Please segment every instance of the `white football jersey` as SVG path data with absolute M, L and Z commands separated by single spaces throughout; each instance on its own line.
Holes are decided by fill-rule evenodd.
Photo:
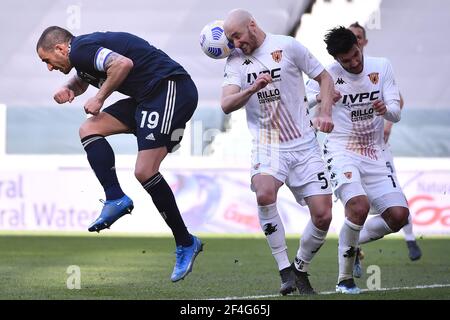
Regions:
M 359 74 L 353 74 L 348 72 L 336 61 L 326 68 L 334 80 L 336 90 L 340 92 L 342 97 L 333 107 L 332 116 L 334 127 L 333 131 L 328 134 L 324 142 L 324 152 L 337 153 L 348 151 L 352 154 L 376 161 L 383 158 L 382 151 L 384 147 L 384 116 L 377 116 L 372 105 L 374 101 L 379 100 L 386 102 L 390 100 L 399 100 L 399 90 L 396 84 L 390 62 L 386 58 L 364 57 L 364 70 Z M 308 97 L 319 93 L 319 87 L 317 82 L 312 80 L 307 83 Z
M 311 127 L 306 98 L 302 71 L 312 78 L 316 77 L 325 69 L 318 61 L 306 48 L 293 38 L 288 36 L 267 34 L 263 44 L 247 57 L 240 49 L 235 49 L 228 58 L 225 68 L 224 81 L 223 86 L 230 85 L 238 85 L 242 91 L 253 85 L 255 80 L 260 73 L 269 73 L 274 81 L 253 95 L 245 106 L 248 126 L 253 136 L 253 141 L 259 147 L 269 146 L 273 148 L 275 144 L 280 151 L 307 150 L 312 143 L 316 143 L 314 131 Z

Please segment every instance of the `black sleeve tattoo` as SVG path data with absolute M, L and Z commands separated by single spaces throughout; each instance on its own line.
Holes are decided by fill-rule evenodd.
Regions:
M 111 52 L 107 57 L 104 63 L 105 69 L 105 71 L 107 71 L 115 61 L 121 59 L 123 56 L 115 52 Z
M 80 78 L 76 75 L 71 79 L 70 79 L 67 85 L 68 88 L 74 92 L 75 96 L 81 95 L 81 94 L 85 92 L 89 85 L 89 84 L 85 82 Z

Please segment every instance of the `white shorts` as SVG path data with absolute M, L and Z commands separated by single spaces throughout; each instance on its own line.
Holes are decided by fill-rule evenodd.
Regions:
M 378 203 L 382 198 L 390 203 L 385 203 L 384 207 L 388 208 L 394 206 L 403 206 L 407 207 L 407 202 L 396 176 L 391 171 L 384 160 L 375 161 L 345 154 L 341 154 L 337 155 L 327 154 L 326 158 L 331 179 L 331 183 L 336 197 L 340 199 L 344 206 L 349 199 L 359 195 L 366 195 L 371 204 Z M 397 196 L 393 195 L 387 196 L 398 192 Z
M 304 151 L 298 151 L 258 150 L 253 150 L 252 155 L 252 161 L 251 178 L 258 174 L 265 174 L 270 175 L 288 186 L 293 193 L 298 203 L 305 206 L 304 198 L 315 195 L 332 194 L 329 175 L 324 162 L 321 156 L 320 148 L 317 144 Z

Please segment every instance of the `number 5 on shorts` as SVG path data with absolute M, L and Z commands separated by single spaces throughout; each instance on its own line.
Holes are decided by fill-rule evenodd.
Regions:
M 328 181 L 325 176 L 325 173 L 323 172 L 319 173 L 318 174 L 318 179 L 322 181 L 324 181 L 324 185 L 320 187 L 322 188 L 320 189 L 327 189 L 328 187 Z

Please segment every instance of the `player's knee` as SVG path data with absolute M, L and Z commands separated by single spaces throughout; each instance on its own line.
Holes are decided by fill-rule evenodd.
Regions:
M 80 126 L 79 131 L 79 135 L 81 139 L 90 135 L 97 134 L 99 134 L 99 130 L 96 127 L 90 120 L 86 121 Z
M 82 124 L 79 129 L 79 134 L 81 140 L 83 138 L 90 135 L 89 126 L 86 122 Z
M 346 215 L 349 217 L 352 222 L 357 224 L 360 225 L 364 224 L 365 221 L 367 217 L 370 207 L 367 197 L 363 196 L 358 196 L 352 198 L 348 200 L 345 206 Z
M 313 217 L 312 218 L 313 224 L 319 229 L 324 230 L 328 230 L 329 227 L 331 223 L 332 218 L 331 211 L 328 215 L 328 213 L 325 213 L 321 215 L 317 215 Z
M 311 211 L 311 216 L 313 224 L 318 228 L 322 230 L 328 230 L 332 220 L 332 210 L 331 205 L 329 206 L 324 204 L 324 205 L 319 208 L 315 209 L 313 213 L 313 211 Z
M 257 202 L 259 206 L 266 206 L 272 204 L 276 202 L 276 193 L 274 190 L 266 189 L 262 189 L 256 191 Z
M 159 168 L 151 166 L 147 167 L 142 167 L 136 166 L 135 171 L 134 173 L 137 180 L 141 183 L 145 182 L 146 181 L 150 178 L 157 174 L 159 172 Z
M 397 232 L 402 228 L 408 223 L 409 211 L 409 209 L 404 207 L 391 207 L 386 215 L 386 219 L 389 226 L 393 232 Z
M 145 182 L 146 181 L 146 177 L 144 176 L 144 172 L 141 170 L 135 169 L 135 170 L 134 174 L 136 179 L 141 183 Z M 148 177 L 147 178 L 147 179 L 151 177 L 150 176 Z

